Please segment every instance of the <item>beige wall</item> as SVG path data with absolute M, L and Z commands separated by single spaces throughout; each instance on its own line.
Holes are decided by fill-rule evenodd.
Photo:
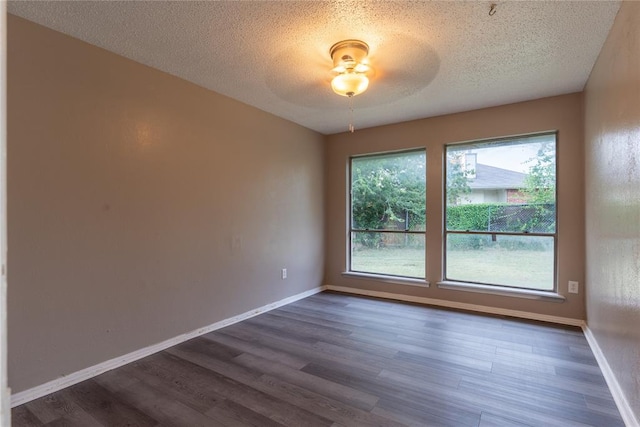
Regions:
M 163 73 L 15 17 L 9 16 L 8 162 L 9 232 L 9 376 L 15 393 L 75 371 L 321 285 L 323 272 L 323 136 L 304 128 Z M 281 267 L 288 267 L 289 279 L 280 280 Z
M 577 294 L 567 294 L 568 280 L 584 281 L 583 146 L 582 94 L 571 94 L 562 96 L 456 114 L 361 130 L 351 134 L 340 134 L 327 137 L 326 154 L 326 219 L 327 223 L 325 280 L 327 285 L 340 286 L 452 301 L 575 319 L 584 319 L 584 292 Z M 442 279 L 442 164 L 444 144 L 470 140 L 539 132 L 558 129 L 558 271 L 559 293 L 566 295 L 566 301 L 561 303 L 440 289 L 434 284 Z M 355 155 L 412 148 L 427 147 L 427 278 L 433 285 L 429 288 L 384 283 L 356 278 L 343 277 L 341 273 L 346 270 L 347 226 L 347 193 L 349 156 Z
M 10 426 L 10 391 L 8 387 L 7 362 L 7 322 L 6 309 L 7 305 L 6 256 L 7 231 L 6 212 L 6 88 L 6 2 L 1 2 L 0 7 L 0 80 L 1 84 L 0 89 L 0 261 L 3 267 L 0 276 L 0 426 Z
M 637 419 L 640 420 L 640 2 L 624 2 L 588 81 L 585 92 L 586 181 L 587 303 L 588 324 L 619 383 Z

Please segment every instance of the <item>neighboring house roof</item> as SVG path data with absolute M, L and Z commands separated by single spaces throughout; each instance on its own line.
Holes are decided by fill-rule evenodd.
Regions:
M 468 184 L 471 189 L 516 189 L 523 188 L 526 174 L 478 163 L 476 166 L 476 175 L 475 179 L 469 179 Z

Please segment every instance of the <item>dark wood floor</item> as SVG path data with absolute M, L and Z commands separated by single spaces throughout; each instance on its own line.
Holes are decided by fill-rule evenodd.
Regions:
M 600 426 L 605 427 L 624 426 L 601 373 L 581 331 L 542 324 L 331 293 L 322 293 L 195 339 L 16 408 L 12 410 L 13 426 L 263 426 L 485 426 Z

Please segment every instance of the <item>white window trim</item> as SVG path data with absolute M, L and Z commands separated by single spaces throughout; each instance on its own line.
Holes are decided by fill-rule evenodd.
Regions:
M 437 283 L 437 287 L 441 289 L 479 293 L 528 299 L 541 300 L 561 303 L 566 301 L 565 296 L 552 291 L 544 291 L 511 287 L 506 287 L 495 285 L 487 285 L 472 283 L 452 281 L 441 281 Z
M 424 287 L 426 288 L 430 287 L 430 282 L 424 279 L 407 277 L 403 276 L 398 276 L 379 274 L 359 272 L 349 271 L 342 272 L 342 277 L 347 277 L 359 279 L 373 280 L 375 281 L 394 284 Z

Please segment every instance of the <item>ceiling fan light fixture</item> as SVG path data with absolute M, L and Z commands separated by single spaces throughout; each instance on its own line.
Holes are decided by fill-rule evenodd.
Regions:
M 334 67 L 332 71 L 338 74 L 332 80 L 331 85 L 334 92 L 339 95 L 348 97 L 352 97 L 362 93 L 368 88 L 369 80 L 366 74 L 371 69 L 366 60 L 369 50 L 368 45 L 360 40 L 345 40 L 335 44 L 331 47 L 330 52 Z
M 364 74 L 353 72 L 348 72 L 346 73 L 340 74 L 333 78 L 331 85 L 334 92 L 339 95 L 349 97 L 355 96 L 364 92 L 368 88 L 369 80 Z

